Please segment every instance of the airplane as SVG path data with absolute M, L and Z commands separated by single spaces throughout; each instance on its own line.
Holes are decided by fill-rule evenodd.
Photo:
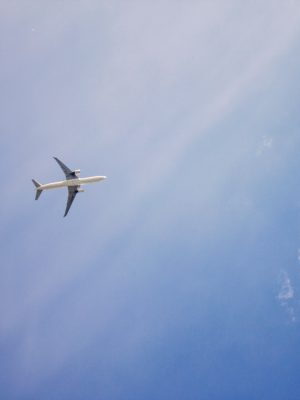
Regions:
M 64 163 L 57 158 L 53 157 L 59 165 L 63 171 L 65 175 L 66 179 L 62 181 L 45 184 L 41 184 L 32 178 L 32 181 L 36 188 L 36 195 L 35 200 L 38 200 L 43 190 L 53 189 L 57 188 L 66 187 L 68 188 L 68 196 L 66 208 L 65 212 L 64 217 L 66 217 L 75 198 L 77 193 L 85 191 L 80 186 L 84 184 L 97 182 L 106 179 L 106 176 L 95 176 L 84 178 L 79 178 L 80 170 L 78 169 L 73 171 L 67 167 Z

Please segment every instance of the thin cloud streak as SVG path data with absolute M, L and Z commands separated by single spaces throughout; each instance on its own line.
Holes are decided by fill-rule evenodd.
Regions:
M 278 295 L 278 299 L 284 302 L 284 303 L 294 297 L 294 292 L 290 279 L 287 274 L 286 271 L 282 271 L 281 276 L 281 287 Z
M 281 284 L 280 289 L 278 295 L 278 299 L 280 303 L 280 304 L 286 311 L 289 317 L 290 322 L 294 323 L 295 321 L 296 323 L 296 317 L 294 308 L 290 303 L 290 302 L 294 297 L 294 290 L 289 277 L 286 271 L 282 270 L 280 274 L 280 278 Z

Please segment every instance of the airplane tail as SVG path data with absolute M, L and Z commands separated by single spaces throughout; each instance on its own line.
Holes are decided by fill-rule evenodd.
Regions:
M 32 181 L 36 188 L 36 195 L 35 200 L 39 200 L 38 199 L 40 196 L 42 192 L 42 189 L 40 189 L 41 184 L 36 181 L 37 180 L 32 179 Z

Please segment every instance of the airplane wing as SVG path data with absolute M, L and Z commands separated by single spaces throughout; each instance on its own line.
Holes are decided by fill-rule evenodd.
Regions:
M 66 179 L 74 179 L 74 176 L 76 179 L 76 176 L 74 172 L 75 171 L 70 170 L 64 163 L 57 158 L 55 157 L 53 157 L 57 162 L 63 171 L 66 177 Z
M 68 213 L 70 208 L 78 192 L 79 185 L 77 186 L 69 186 L 68 189 L 68 198 L 65 212 L 64 216 L 65 218 Z

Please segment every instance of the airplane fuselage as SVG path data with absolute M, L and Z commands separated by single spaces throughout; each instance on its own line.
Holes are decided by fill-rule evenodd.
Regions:
M 61 181 L 49 183 L 47 184 L 43 184 L 39 186 L 38 190 L 45 190 L 58 188 L 74 186 L 78 186 L 90 183 L 94 183 L 105 179 L 107 178 L 104 176 L 94 176 L 90 177 L 82 178 L 69 179 Z

